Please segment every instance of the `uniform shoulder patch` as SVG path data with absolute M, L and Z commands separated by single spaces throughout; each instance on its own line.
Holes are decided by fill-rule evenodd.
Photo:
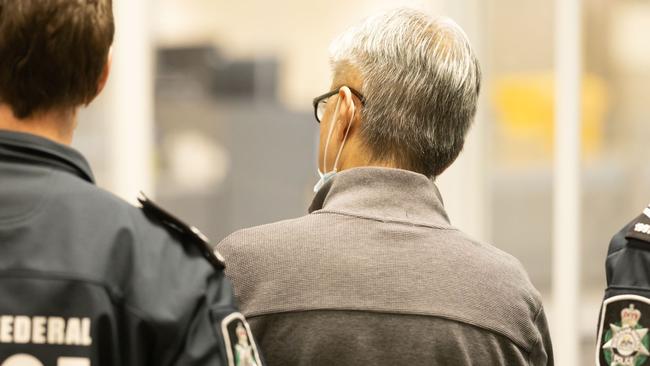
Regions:
M 147 216 L 155 220 L 174 233 L 183 239 L 188 241 L 197 247 L 205 258 L 217 269 L 225 269 L 225 264 L 223 259 L 217 251 L 213 251 L 209 244 L 209 239 L 195 227 L 188 225 L 157 205 L 143 194 L 141 193 L 138 199 L 142 209 Z
M 650 299 L 638 295 L 626 294 L 612 297 L 605 300 L 602 307 L 599 324 L 596 362 L 597 366 L 605 366 L 625 365 L 638 366 L 645 365 L 650 356 L 650 337 L 648 333 L 648 324 L 650 324 Z
M 629 230 L 626 235 L 626 239 L 634 239 L 642 241 L 650 244 L 650 206 L 644 210 L 644 211 L 632 224 Z
M 262 364 L 256 343 L 251 332 L 250 327 L 245 318 L 241 313 L 236 312 L 229 315 L 222 320 L 221 324 L 221 328 L 226 348 L 228 363 L 229 366 L 262 366 Z

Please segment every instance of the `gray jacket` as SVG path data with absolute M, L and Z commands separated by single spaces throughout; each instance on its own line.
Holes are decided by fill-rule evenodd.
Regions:
M 403 170 L 379 168 L 358 168 L 343 172 L 317 193 L 308 216 L 240 231 L 226 238 L 217 248 L 225 257 L 227 265 L 226 275 L 234 282 L 236 296 L 269 365 L 553 365 L 552 349 L 546 320 L 539 294 L 516 259 L 492 246 L 477 242 L 450 225 L 436 185 L 425 176 Z

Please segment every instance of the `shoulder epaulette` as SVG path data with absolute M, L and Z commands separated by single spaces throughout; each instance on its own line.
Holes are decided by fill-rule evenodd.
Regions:
M 632 224 L 629 230 L 626 235 L 626 239 L 633 239 L 642 241 L 650 244 L 650 206 L 643 211 L 643 212 Z
M 207 260 L 217 269 L 225 269 L 225 264 L 223 259 L 217 252 L 212 250 L 209 244 L 209 239 L 195 227 L 188 225 L 165 210 L 156 204 L 141 193 L 138 199 L 142 209 L 147 216 L 155 220 L 172 232 L 196 246 Z

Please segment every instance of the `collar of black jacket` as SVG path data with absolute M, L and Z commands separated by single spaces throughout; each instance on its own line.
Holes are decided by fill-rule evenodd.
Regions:
M 94 184 L 94 177 L 91 169 L 85 158 L 77 151 L 69 147 L 44 138 L 29 134 L 10 131 L 0 130 L 0 161 L 13 161 L 21 163 L 45 166 L 48 166 L 71 173 L 89 182 Z
M 336 177 L 326 184 L 316 195 L 309 210 L 310 213 L 323 212 L 331 212 L 390 222 L 400 222 L 415 225 L 442 227 L 449 227 L 450 223 L 443 204 L 442 198 L 434 182 L 425 176 L 411 171 L 397 169 L 369 167 L 351 169 L 338 173 Z

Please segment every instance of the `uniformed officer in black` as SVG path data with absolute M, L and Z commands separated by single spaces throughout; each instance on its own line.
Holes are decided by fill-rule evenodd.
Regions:
M 260 366 L 261 361 L 247 323 L 233 304 L 232 288 L 223 275 L 223 263 L 209 251 L 202 235 L 165 212 L 147 199 L 141 199 L 141 208 L 134 207 L 95 186 L 92 172 L 83 156 L 68 146 L 71 141 L 78 107 L 89 103 L 101 90 L 108 76 L 110 63 L 109 51 L 113 37 L 113 22 L 110 0 L 0 0 L 0 366 L 46 366 L 219 365 Z
M 637 366 L 650 365 L 650 336 L 648 332 L 650 325 L 650 205 L 635 219 L 614 236 L 609 247 L 606 265 L 607 288 L 601 309 L 598 332 L 598 342 L 596 350 L 596 364 L 600 366 L 629 365 Z

